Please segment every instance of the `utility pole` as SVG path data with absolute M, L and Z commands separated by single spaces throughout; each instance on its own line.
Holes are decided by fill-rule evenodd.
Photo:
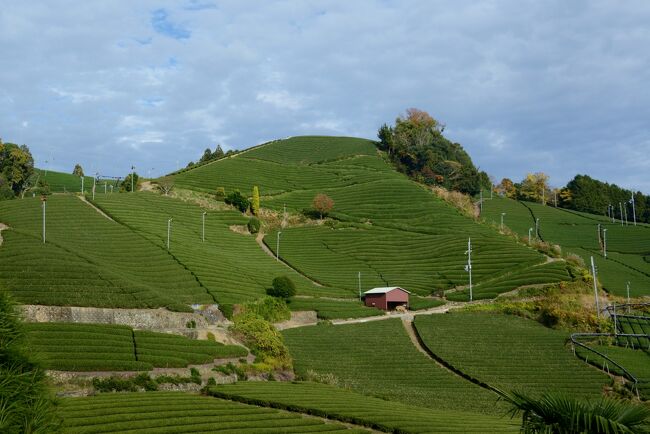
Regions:
M 107 191 L 107 184 L 105 181 L 104 186 L 104 192 L 106 195 Z
M 173 220 L 172 218 L 169 218 L 167 222 L 167 249 L 169 252 L 170 246 L 170 240 L 171 228 L 171 224 Z
M 287 215 L 286 208 L 286 204 L 287 203 L 283 204 L 283 218 L 282 227 L 285 227 L 286 225 Z
M 44 245 L 46 241 L 46 204 L 47 198 L 46 194 L 41 196 L 42 206 L 42 238 Z
M 206 241 L 205 240 L 205 217 L 207 213 L 207 212 L 204 211 L 202 214 L 202 242 Z
M 468 241 L 468 248 L 466 252 L 464 253 L 468 256 L 467 265 L 466 264 L 465 269 L 469 274 L 469 302 L 473 301 L 472 279 L 472 272 L 471 255 L 472 251 L 471 242 L 471 238 L 469 238 Z
M 113 190 L 114 186 L 112 185 L 110 185 L 111 193 L 113 193 Z
M 598 234 L 598 240 L 599 246 L 602 246 L 601 233 L 601 226 L 600 222 L 597 226 Z
M 79 177 L 81 178 L 81 192 L 83 196 L 84 193 L 84 176 Z
M 134 170 L 135 168 L 132 164 L 131 170 L 132 168 L 131 188 L 131 192 L 134 192 L 134 178 L 135 174 Z
M 634 193 L 632 191 L 631 197 L 632 211 L 634 226 L 638 225 L 637 224 L 636 220 L 635 207 Z
M 504 212 L 501 213 L 501 217 L 500 228 L 503 233 L 504 227 L 504 216 L 507 214 Z
M 605 227 L 603 230 L 603 255 L 606 260 L 607 257 L 607 237 L 606 239 L 607 230 Z
M 554 200 L 555 206 L 557 209 L 558 204 L 557 199 L 557 190 L 554 190 Z
M 620 214 L 621 226 L 623 226 L 623 211 L 622 204 L 620 201 L 619 204 Z
M 280 243 L 280 236 L 282 232 L 280 230 L 277 234 L 276 247 L 276 261 L 279 261 Z
M 625 224 L 627 227 L 628 223 L 627 208 L 627 203 L 626 203 L 623 209 L 624 209 Z
M 628 314 L 630 311 L 630 281 L 626 282 L 627 300 L 627 305 Z
M 533 227 L 529 228 L 528 235 L 528 240 L 529 246 L 532 242 L 532 234 L 533 228 L 531 228 Z
M 611 217 L 612 223 L 615 223 L 614 213 L 614 209 L 612 204 L 610 202 L 609 207 L 609 209 L 611 213 Z
M 95 200 L 96 182 L 98 174 L 99 173 L 96 173 L 94 179 L 93 177 L 93 182 L 92 197 L 93 201 Z
M 480 193 L 480 199 L 479 203 L 480 209 L 480 215 L 482 215 L 483 205 L 483 192 L 481 188 Z
M 361 286 L 361 272 L 358 272 L 358 285 L 359 299 L 361 302 L 362 297 Z
M 540 217 L 536 218 L 536 224 L 535 228 L 536 234 L 536 238 L 538 239 L 540 238 L 539 233 L 539 218 Z
M 595 300 L 597 312 L 597 316 L 600 317 L 600 311 L 598 294 L 597 281 L 596 269 L 593 256 L 591 256 L 591 264 L 593 280 L 594 292 L 595 296 Z

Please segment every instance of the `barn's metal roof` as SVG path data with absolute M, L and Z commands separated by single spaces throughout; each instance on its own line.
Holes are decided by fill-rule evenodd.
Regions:
M 368 291 L 364 292 L 364 294 L 376 294 L 387 293 L 393 290 L 398 289 L 407 293 L 410 294 L 410 292 L 400 287 L 377 287 L 379 288 L 374 288 Z

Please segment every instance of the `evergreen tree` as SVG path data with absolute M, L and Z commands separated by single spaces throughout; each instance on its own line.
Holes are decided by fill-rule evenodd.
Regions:
M 74 167 L 72 174 L 78 176 L 84 176 L 84 172 L 81 165 L 77 163 Z
M 260 199 L 258 186 L 254 186 L 253 189 L 252 194 L 251 207 L 251 211 L 253 215 L 258 215 L 260 206 Z

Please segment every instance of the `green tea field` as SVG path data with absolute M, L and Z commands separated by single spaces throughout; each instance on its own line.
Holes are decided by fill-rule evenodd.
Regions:
M 26 325 L 28 343 L 34 354 L 48 369 L 68 371 L 127 371 L 150 370 L 154 367 L 185 367 L 191 364 L 211 363 L 214 359 L 225 358 L 245 357 L 248 352 L 245 348 L 208 341 L 189 339 L 182 336 L 134 330 L 126 326 L 67 323 L 32 323 Z

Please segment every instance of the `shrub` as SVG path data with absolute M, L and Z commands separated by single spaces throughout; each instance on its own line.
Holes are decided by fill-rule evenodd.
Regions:
M 291 360 L 289 352 L 279 331 L 270 323 L 254 313 L 243 313 L 235 316 L 233 326 L 231 326 L 231 330 L 240 337 L 243 341 L 262 362 L 274 367 L 283 368 L 289 368 L 291 365 Z
M 266 292 L 269 296 L 287 299 L 294 296 L 296 293 L 296 288 L 294 283 L 289 277 L 285 276 L 280 276 L 273 279 L 272 288 L 268 288 Z
M 207 332 L 206 337 L 207 340 L 210 341 L 215 342 L 216 340 L 215 335 L 211 332 Z
M 215 191 L 215 198 L 218 200 L 223 200 L 225 197 L 225 191 L 224 187 L 217 187 Z
M 95 390 L 99 392 L 118 392 L 122 391 L 133 392 L 137 391 L 136 385 L 133 379 L 123 378 L 112 376 L 105 378 L 95 378 L 92 380 L 92 384 Z
M 254 313 L 270 322 L 278 322 L 290 319 L 291 315 L 286 303 L 283 298 L 267 297 L 243 305 L 244 312 Z
M 240 212 L 244 213 L 250 208 L 250 203 L 248 199 L 242 195 L 238 190 L 227 195 L 224 200 L 225 204 L 231 205 L 238 209 Z
M 259 219 L 255 217 L 253 217 L 248 221 L 247 225 L 248 229 L 251 234 L 255 234 L 259 232 L 261 225 L 261 223 Z

